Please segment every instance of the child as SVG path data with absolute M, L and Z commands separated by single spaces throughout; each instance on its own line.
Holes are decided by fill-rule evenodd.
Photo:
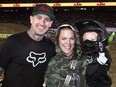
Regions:
M 80 36 L 80 40 L 82 51 L 82 57 L 87 57 L 88 63 L 86 71 L 86 79 L 88 87 L 111 87 L 111 78 L 109 76 L 109 70 L 111 63 L 111 57 L 107 49 L 106 48 L 107 44 L 108 46 L 108 36 L 104 25 L 101 23 L 97 21 L 88 19 L 87 20 L 85 19 L 86 20 L 81 20 L 76 22 L 76 26 L 78 30 Z

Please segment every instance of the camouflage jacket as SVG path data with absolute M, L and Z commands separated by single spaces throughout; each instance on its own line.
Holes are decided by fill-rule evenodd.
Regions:
M 58 42 L 58 38 L 56 38 L 56 43 L 55 41 L 56 48 L 56 52 L 57 52 L 56 56 L 53 57 L 50 61 L 48 65 L 47 72 L 46 70 L 45 77 L 45 82 L 47 86 L 48 87 L 86 87 L 85 73 L 87 64 L 87 61 L 85 57 L 83 58 L 79 57 L 81 56 L 80 45 L 78 36 L 76 34 L 76 41 L 73 53 L 73 57 L 72 55 L 71 58 L 66 56 L 61 50 L 59 46 L 57 40 Z
M 70 59 L 61 53 L 58 54 L 54 57 L 53 57 L 48 66 L 48 68 L 45 75 L 45 79 L 46 81 L 47 87 L 86 87 L 85 74 L 86 65 L 87 65 L 86 59 L 74 58 Z M 75 67 L 75 69 L 71 68 L 71 63 L 73 67 L 74 65 Z M 67 81 L 66 79 L 67 76 Z

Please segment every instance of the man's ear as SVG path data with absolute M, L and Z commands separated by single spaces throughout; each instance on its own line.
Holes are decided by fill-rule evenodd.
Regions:
M 51 20 L 49 27 L 51 27 L 53 22 L 53 20 Z
M 30 21 L 31 25 L 32 24 L 33 18 L 34 17 L 30 15 L 30 19 L 29 17 Z

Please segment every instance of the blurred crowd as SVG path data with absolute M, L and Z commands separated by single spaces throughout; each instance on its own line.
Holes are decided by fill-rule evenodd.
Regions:
M 66 10 L 62 11 L 55 11 L 56 18 L 52 27 L 52 28 L 56 28 L 61 24 L 65 23 L 69 23 L 73 25 L 74 25 L 74 22 L 80 19 L 84 19 L 84 18 L 88 19 L 92 19 L 97 20 L 105 24 L 106 27 L 116 27 L 116 16 L 115 12 L 111 11 L 105 11 L 107 10 L 103 11 L 102 10 L 100 11 L 79 11 L 73 10 L 69 11 Z M 31 13 L 31 9 L 26 10 L 28 9 L 26 8 L 22 10 L 20 8 L 20 11 L 15 10 L 15 12 L 13 11 L 12 13 L 10 10 L 10 12 L 6 10 L 7 11 L 1 12 L 0 13 L 0 23 L 13 23 L 22 24 L 26 26 L 27 26 L 31 25 L 29 23 L 29 17 Z
M 56 27 L 61 23 L 65 23 L 63 22 L 67 23 L 65 22 L 72 24 L 73 25 L 75 21 L 79 20 L 80 19 L 92 19 L 97 20 L 105 24 L 106 27 L 115 27 L 116 19 L 115 21 L 116 15 L 116 14 L 104 13 L 99 13 L 95 12 L 91 13 L 92 12 L 88 13 L 90 12 L 72 12 L 74 13 L 70 12 L 66 14 L 66 13 L 59 14 L 61 13 L 57 14 L 56 15 L 57 18 L 55 19 L 58 21 L 55 21 L 54 25 L 55 23 L 54 27 Z

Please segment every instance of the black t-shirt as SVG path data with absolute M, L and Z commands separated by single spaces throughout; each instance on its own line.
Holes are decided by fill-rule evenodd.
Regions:
M 49 39 L 49 41 L 45 36 L 42 41 L 38 41 L 40 42 L 32 40 L 28 35 L 27 32 L 23 32 L 9 37 L 2 46 L 0 50 L 0 68 L 1 66 L 4 70 L 5 69 L 3 84 L 3 87 L 42 87 L 42 86 L 44 79 L 44 75 L 47 65 L 49 61 L 55 54 L 55 46 L 53 42 Z

